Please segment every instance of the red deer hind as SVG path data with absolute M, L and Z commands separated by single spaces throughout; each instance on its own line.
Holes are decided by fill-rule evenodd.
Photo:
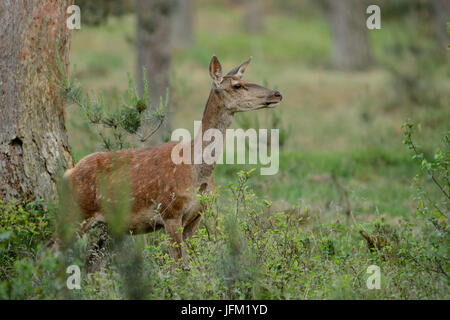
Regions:
M 197 232 L 200 222 L 202 209 L 195 192 L 209 192 L 213 190 L 213 173 L 216 164 L 188 164 L 184 163 L 176 164 L 172 161 L 172 150 L 179 142 L 170 142 L 153 147 L 124 150 L 113 152 L 99 152 L 86 156 L 73 168 L 67 171 L 65 176 L 74 188 L 77 201 L 84 221 L 82 231 L 86 231 L 97 223 L 108 223 L 105 214 L 102 210 L 102 195 L 98 180 L 104 175 L 107 186 L 119 183 L 118 176 L 126 176 L 130 185 L 131 210 L 126 222 L 127 230 L 134 234 L 153 232 L 163 227 L 174 243 L 171 249 L 171 254 L 176 261 L 185 255 L 182 242 Z M 213 56 L 209 66 L 209 73 L 212 80 L 212 86 L 202 119 L 202 129 L 199 134 L 213 128 L 220 130 L 224 139 L 226 130 L 232 122 L 235 113 L 276 106 L 282 99 L 281 93 L 242 80 L 243 74 L 250 62 L 251 58 L 223 76 L 221 66 L 216 56 Z M 89 257 L 87 263 L 88 272 L 98 271 L 99 267 L 97 263 L 89 263 Z M 202 137 L 197 137 L 190 143 L 193 149 L 195 139 L 201 139 L 203 150 L 210 142 L 203 141 Z

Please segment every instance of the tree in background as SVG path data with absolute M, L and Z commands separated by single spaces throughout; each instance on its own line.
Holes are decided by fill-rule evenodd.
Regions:
M 135 11 L 137 19 L 135 44 L 136 42 L 136 69 L 137 87 L 142 96 L 144 87 L 142 69 L 146 68 L 146 76 L 149 82 L 151 102 L 156 106 L 160 104 L 160 97 L 165 101 L 167 90 L 169 86 L 169 78 L 171 59 L 171 39 L 183 47 L 188 47 L 192 39 L 192 7 L 191 0 L 96 0 L 94 4 L 92 0 L 75 0 L 76 4 L 80 6 L 82 13 L 82 23 L 97 25 L 105 22 L 109 16 L 118 16 Z M 163 125 L 151 141 L 156 144 L 167 139 L 171 128 L 170 121 L 170 97 Z M 175 16 L 177 22 L 172 19 L 179 5 L 181 11 Z M 172 24 L 175 30 L 172 34 Z
M 263 20 L 264 12 L 263 8 L 264 2 L 261 0 L 242 0 L 244 7 L 245 12 L 244 17 L 244 26 L 246 31 L 252 33 L 259 33 L 263 31 L 264 27 Z
M 366 10 L 367 6 L 365 1 L 357 0 L 345 0 L 339 1 L 333 0 L 329 0 L 330 11 L 331 15 L 332 43 L 332 57 L 331 61 L 334 68 L 344 70 L 364 70 L 370 65 L 372 58 L 370 53 L 366 23 Z
M 59 43 L 59 51 L 64 67 L 68 68 L 71 33 L 66 24 L 66 9 L 74 0 L 42 0 L 40 1 L 0 1 L 0 156 L 0 199 L 29 200 L 42 198 L 47 201 L 55 198 L 56 192 L 55 180 L 60 173 L 72 165 L 72 158 L 65 126 L 64 105 L 47 67 L 55 67 L 55 43 Z
M 134 8 L 134 0 L 94 0 L 96 1 L 88 0 L 75 0 L 75 4 L 79 6 L 81 10 L 82 18 L 82 24 L 93 25 L 99 25 L 106 22 L 107 18 L 112 15 L 115 16 L 120 16 L 127 13 L 133 12 Z
M 176 5 L 174 11 L 172 18 L 172 32 L 171 37 L 172 47 L 179 48 L 187 49 L 191 47 L 193 43 L 194 39 L 193 31 L 194 17 L 194 7 L 195 5 L 193 0 L 178 0 Z
M 169 74 L 172 54 L 171 56 L 170 36 L 171 34 L 171 17 L 176 6 L 176 0 L 136 0 L 137 27 L 136 45 L 137 49 L 137 79 L 144 79 L 142 75 L 143 66 L 147 71 L 147 79 L 149 80 L 150 92 L 150 96 L 154 103 L 159 102 L 160 97 L 165 98 L 169 87 Z M 168 139 L 171 128 L 171 114 L 170 97 L 166 111 L 166 121 L 157 134 L 160 141 L 153 141 L 157 143 Z M 143 83 L 139 80 L 138 87 L 142 94 L 143 89 Z
M 438 49 L 441 56 L 447 56 L 448 48 L 447 48 L 450 43 L 449 38 L 449 33 L 448 29 L 450 29 L 447 25 L 449 20 L 450 10 L 450 2 L 447 0 L 433 0 L 434 18 L 434 25 L 436 34 L 436 38 L 438 45 Z

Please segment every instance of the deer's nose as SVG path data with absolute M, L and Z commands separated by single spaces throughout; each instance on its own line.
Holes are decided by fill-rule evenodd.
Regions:
M 278 91 L 274 91 L 273 95 L 275 96 L 273 97 L 276 97 L 280 99 L 281 102 L 282 98 L 282 94 Z

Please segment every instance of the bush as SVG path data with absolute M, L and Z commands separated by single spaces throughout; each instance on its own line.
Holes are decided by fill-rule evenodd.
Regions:
M 0 280 L 5 280 L 10 269 L 12 268 L 15 261 L 25 256 L 34 257 L 40 244 L 49 239 L 52 232 L 49 215 L 43 208 L 40 201 L 27 203 L 13 202 L 6 202 L 0 201 Z

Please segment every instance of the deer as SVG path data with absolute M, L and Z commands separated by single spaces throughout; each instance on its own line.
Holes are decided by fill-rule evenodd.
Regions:
M 182 245 L 184 241 L 192 237 L 198 231 L 203 209 L 195 194 L 214 191 L 213 173 L 216 166 L 215 162 L 211 164 L 202 163 L 198 164 L 174 163 L 171 157 L 172 150 L 180 141 L 173 141 L 159 145 L 145 148 L 93 153 L 80 160 L 73 168 L 66 171 L 64 177 L 73 188 L 82 218 L 81 231 L 85 232 L 98 223 L 108 224 L 108 220 L 102 206 L 105 196 L 99 186 L 99 180 L 102 175 L 110 186 L 121 182 L 118 176 L 125 176 L 130 185 L 130 211 L 126 221 L 126 231 L 134 235 L 153 232 L 163 228 L 173 245 L 168 249 L 175 262 L 180 260 L 185 261 L 186 253 Z M 221 64 L 214 54 L 209 65 L 209 73 L 211 80 L 211 89 L 203 114 L 200 132 L 189 142 L 193 149 L 195 141 L 201 141 L 203 149 L 210 143 L 197 136 L 211 128 L 220 130 L 225 140 L 226 129 L 232 124 L 235 113 L 275 107 L 282 101 L 281 92 L 242 80 L 243 74 L 251 61 L 252 57 L 236 67 L 223 76 Z M 89 257 L 86 263 L 88 273 L 98 272 L 98 263 L 89 262 Z M 102 246 L 103 240 L 99 239 L 97 250 Z

